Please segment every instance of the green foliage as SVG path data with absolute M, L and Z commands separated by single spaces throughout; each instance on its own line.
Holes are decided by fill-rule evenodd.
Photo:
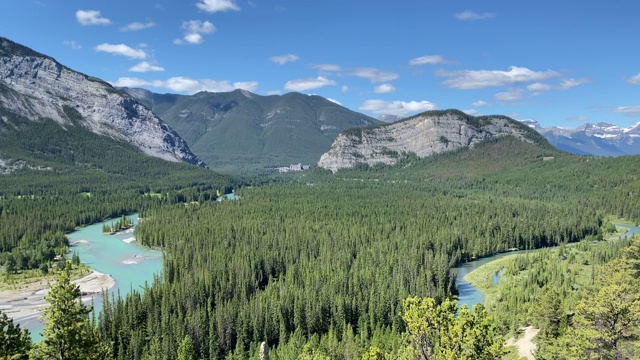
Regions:
M 27 329 L 20 330 L 20 326 L 14 324 L 12 319 L 7 316 L 4 312 L 0 311 L 0 359 L 12 359 L 19 360 L 28 358 L 28 354 L 32 346 L 31 338 Z
M 45 298 L 51 304 L 43 311 L 44 327 L 43 334 L 44 340 L 35 346 L 32 354 L 35 359 L 79 360 L 84 359 L 104 359 L 109 355 L 109 350 L 101 340 L 93 325 L 90 321 L 88 315 L 92 309 L 83 304 L 80 298 L 81 294 L 79 287 L 71 282 L 69 277 L 70 265 L 64 271 L 59 273 L 49 293 Z
M 450 360 L 495 359 L 500 357 L 505 353 L 503 346 L 504 340 L 498 333 L 492 319 L 482 305 L 476 305 L 472 312 L 465 306 L 458 308 L 455 301 L 446 299 L 439 305 L 431 298 L 420 298 L 415 297 L 404 299 L 403 304 L 405 311 L 403 318 L 407 325 L 408 332 L 413 336 L 414 344 L 420 359 L 431 360 Z
M 106 234 L 111 234 L 124 230 L 131 228 L 133 226 L 133 222 L 125 216 L 123 214 L 120 219 L 114 223 L 110 225 L 106 224 L 104 224 L 102 228 L 102 232 Z
M 185 336 L 183 340 L 179 344 L 177 352 L 177 360 L 196 360 L 197 358 L 193 345 L 192 339 L 188 336 Z

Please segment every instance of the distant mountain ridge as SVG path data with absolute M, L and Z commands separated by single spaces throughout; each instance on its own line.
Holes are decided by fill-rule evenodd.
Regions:
M 20 121 L 21 136 L 29 136 L 29 122 L 37 123 L 49 118 L 64 129 L 75 126 L 81 126 L 95 134 L 131 144 L 144 154 L 175 162 L 182 161 L 201 166 L 207 166 L 191 152 L 187 144 L 180 136 L 145 107 L 129 96 L 120 92 L 104 81 L 69 69 L 50 57 L 39 53 L 0 36 L 0 109 L 3 115 L 0 124 L 0 135 L 4 126 L 15 129 Z M 4 154 L 5 161 L 10 158 L 10 154 Z
M 349 129 L 341 133 L 339 137 L 334 141 L 330 150 L 322 155 L 318 165 L 333 172 L 343 168 L 353 167 L 359 163 L 364 163 L 369 165 L 382 164 L 394 164 L 405 153 L 412 153 L 420 157 L 424 157 L 465 147 L 471 147 L 484 140 L 496 137 L 510 135 L 522 141 L 544 147 L 551 147 L 542 136 L 522 123 L 501 115 L 474 117 L 457 110 L 442 110 L 425 112 L 395 123 L 360 129 Z
M 640 122 L 628 128 L 622 128 L 616 125 L 604 122 L 596 123 L 587 123 L 575 128 L 563 128 L 554 126 L 545 128 L 541 126 L 538 122 L 531 120 L 524 120 L 523 123 L 539 132 L 553 145 L 562 150 L 576 154 L 603 156 L 616 156 L 640 154 Z
M 144 89 L 123 88 L 121 89 L 145 105 L 176 130 L 190 145 L 192 150 L 212 168 L 225 171 L 250 171 L 267 167 L 286 166 L 293 164 L 315 164 L 323 153 L 329 149 L 332 142 L 343 129 L 381 124 L 378 120 L 350 110 L 320 96 L 289 93 L 283 95 L 261 96 L 242 89 L 223 93 L 200 92 L 193 95 L 157 94 Z

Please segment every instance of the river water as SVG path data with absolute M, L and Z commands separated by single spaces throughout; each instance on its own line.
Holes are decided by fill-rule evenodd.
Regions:
M 84 227 L 67 235 L 71 245 L 72 252 L 67 255 L 71 257 L 74 251 L 79 254 L 80 260 L 98 272 L 109 274 L 115 281 L 115 285 L 108 294 L 119 294 L 123 297 L 133 289 L 139 289 L 147 283 L 151 284 L 155 273 L 160 274 L 162 267 L 162 251 L 149 249 L 138 245 L 131 230 L 115 235 L 106 235 L 102 233 L 102 228 L 105 223 L 110 225 L 119 219 L 114 219 Z M 21 327 L 29 329 L 34 341 L 39 341 L 43 325 L 36 317 L 20 323 Z M 102 309 L 102 295 L 96 295 L 83 297 L 83 302 L 88 303 L 93 302 L 96 316 Z M 135 226 L 138 222 L 138 215 L 134 214 L 126 217 L 132 220 Z
M 466 304 L 470 309 L 476 304 L 484 304 L 484 297 L 481 291 L 474 287 L 468 282 L 464 280 L 464 276 L 483 265 L 506 256 L 521 253 L 526 253 L 528 251 L 526 250 L 507 252 L 464 263 L 459 267 L 453 269 L 457 272 L 456 283 L 459 293 L 459 306 Z M 633 235 L 640 234 L 640 228 L 636 226 L 624 224 L 615 224 L 616 226 L 630 229 L 624 236 L 629 237 Z M 497 280 L 494 276 L 494 283 L 497 283 Z

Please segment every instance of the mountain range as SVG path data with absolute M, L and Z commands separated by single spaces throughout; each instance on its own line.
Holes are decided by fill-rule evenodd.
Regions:
M 224 171 L 253 171 L 267 167 L 288 166 L 292 164 L 315 164 L 342 130 L 349 128 L 375 125 L 383 122 L 348 109 L 319 96 L 289 93 L 283 95 L 261 96 L 242 89 L 223 93 L 200 92 L 192 95 L 158 94 L 143 89 L 131 88 L 120 88 L 149 108 L 173 128 L 187 141 L 195 153 L 214 169 Z
M 83 159 L 98 158 L 109 143 L 117 147 L 132 148 L 137 152 L 173 162 L 184 162 L 205 167 L 205 163 L 192 153 L 187 144 L 176 132 L 148 109 L 130 96 L 122 93 L 104 81 L 69 69 L 52 58 L 4 38 L 0 38 L 0 158 L 4 170 L 34 166 L 28 164 L 40 161 L 53 161 L 65 157 L 68 161 L 85 167 L 98 164 L 79 164 L 74 155 L 81 151 L 84 155 Z M 98 149 L 91 146 L 99 144 L 105 148 Z
M 600 156 L 610 156 L 631 155 L 640 153 L 640 122 L 628 128 L 622 128 L 612 124 L 603 122 L 597 123 L 587 123 L 573 129 L 557 127 L 542 127 L 538 122 L 531 120 L 523 120 L 522 123 L 534 129 L 544 136 L 553 145 L 562 150 L 576 154 L 586 154 Z

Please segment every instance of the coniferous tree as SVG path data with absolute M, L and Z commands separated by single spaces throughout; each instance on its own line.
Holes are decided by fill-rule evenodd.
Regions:
M 89 314 L 92 309 L 83 304 L 80 298 L 81 294 L 79 286 L 70 281 L 70 265 L 68 262 L 66 268 L 56 276 L 55 282 L 45 299 L 51 304 L 43 311 L 44 327 L 43 334 L 44 340 L 35 347 L 32 354 L 35 359 L 75 360 L 90 359 L 107 359 L 109 355 L 106 347 L 101 341 L 96 330 L 90 321 Z
M 13 320 L 0 310 L 0 359 L 13 359 L 17 360 L 22 359 L 26 359 L 32 344 L 28 330 L 24 329 L 21 332 L 20 326 L 13 323 Z

